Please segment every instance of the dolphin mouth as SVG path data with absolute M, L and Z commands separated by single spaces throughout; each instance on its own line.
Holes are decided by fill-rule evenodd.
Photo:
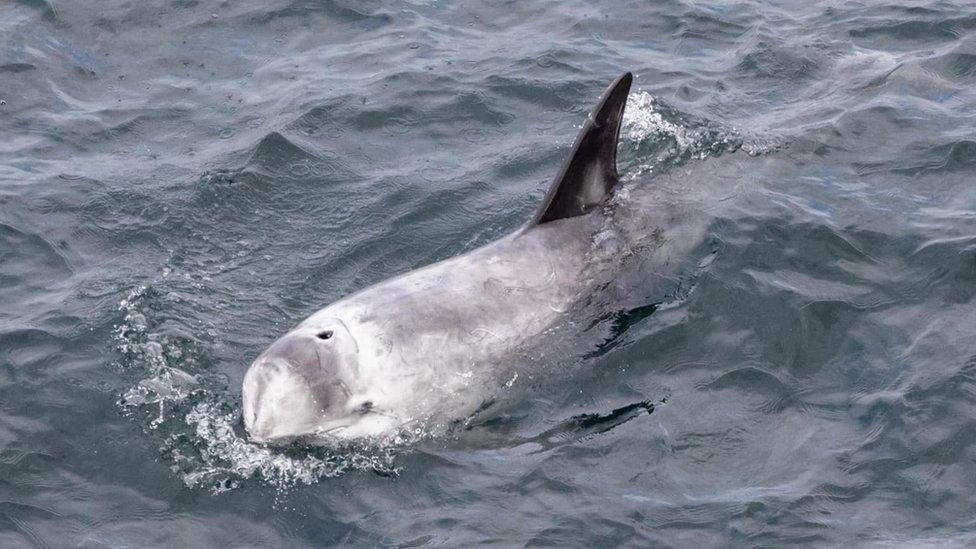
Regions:
M 251 443 L 282 448 L 292 446 L 300 446 L 308 444 L 313 444 L 333 439 L 330 434 L 348 427 L 344 425 L 330 428 L 331 429 L 317 429 L 308 432 L 292 434 L 272 435 L 264 435 L 248 433 L 248 437 Z M 339 437 L 333 440 L 341 440 Z
M 267 437 L 257 436 L 249 433 L 249 440 L 254 443 L 264 445 L 283 447 L 292 445 L 301 439 L 302 435 L 287 435 Z
M 333 445 L 360 439 L 379 437 L 399 428 L 404 423 L 396 413 L 374 405 L 373 400 L 364 400 L 356 407 L 352 393 L 340 379 L 333 381 L 345 405 L 321 408 L 314 399 L 308 380 L 304 376 L 294 373 L 295 367 L 286 357 L 259 357 L 245 375 L 243 386 L 241 416 L 244 428 L 251 442 L 267 446 L 284 447 L 296 445 Z
M 305 439 L 317 444 L 340 444 L 352 441 L 382 438 L 398 430 L 408 423 L 394 413 L 384 410 L 374 409 L 367 413 L 352 417 L 329 421 L 319 426 L 314 433 L 307 434 Z
M 367 438 L 381 434 L 383 430 L 369 428 L 374 425 L 392 425 L 398 427 L 403 424 L 398 417 L 391 413 L 374 410 L 366 414 L 353 417 L 328 420 L 308 430 L 298 433 L 268 434 L 252 432 L 245 427 L 250 441 L 257 444 L 278 447 L 298 446 L 306 444 L 311 445 L 318 445 L 332 443 L 341 443 L 360 438 Z M 362 425 L 364 422 L 369 425 Z

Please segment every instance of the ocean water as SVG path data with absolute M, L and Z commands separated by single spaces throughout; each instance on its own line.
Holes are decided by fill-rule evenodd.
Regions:
M 0 4 L 0 547 L 415 546 L 953 546 L 976 542 L 976 51 L 976 9 L 965 1 L 871 1 L 709 0 L 521 2 L 296 0 L 57 3 L 49 0 L 13 0 Z M 621 209 L 666 207 L 633 198 L 643 189 L 659 189 L 660 202 L 708 198 L 706 235 L 687 259 L 692 266 L 663 293 L 641 292 L 652 272 L 627 269 L 613 298 L 575 318 L 586 338 L 543 338 L 545 365 L 503 365 L 523 375 L 498 388 L 496 405 L 445 434 L 405 433 L 399 439 L 340 448 L 270 449 L 248 443 L 240 419 L 240 384 L 247 366 L 268 344 L 316 309 L 371 283 L 477 247 L 520 227 L 536 210 L 586 114 L 611 79 L 628 69 L 636 74 L 620 143 Z

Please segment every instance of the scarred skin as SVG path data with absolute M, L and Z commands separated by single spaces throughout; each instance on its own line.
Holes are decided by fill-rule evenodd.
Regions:
M 474 412 L 486 397 L 476 384 L 505 382 L 497 376 L 485 376 L 485 366 L 503 361 L 525 342 L 552 327 L 588 287 L 586 256 L 603 215 L 596 212 L 587 215 L 531 226 L 468 253 L 402 275 L 364 289 L 318 311 L 276 342 L 256 360 L 245 376 L 243 410 L 245 425 L 253 440 L 261 442 L 285 442 L 298 437 L 310 442 L 384 435 L 405 424 L 434 417 L 464 418 Z

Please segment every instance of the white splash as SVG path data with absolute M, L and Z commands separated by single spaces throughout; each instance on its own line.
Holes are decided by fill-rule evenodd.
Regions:
M 674 123 L 664 118 L 657 108 L 657 102 L 652 95 L 644 91 L 639 91 L 628 96 L 622 127 L 626 138 L 630 141 L 638 143 L 663 134 L 673 137 L 681 150 L 685 150 L 694 145 L 701 136 L 695 135 L 694 131 Z
M 628 96 L 621 132 L 624 140 L 633 145 L 629 149 L 622 147 L 620 152 L 631 157 L 627 171 L 632 177 L 685 162 L 694 159 L 700 160 L 741 149 L 748 154 L 754 156 L 771 152 L 782 146 L 783 140 L 778 137 L 743 135 L 733 128 L 714 123 L 708 120 L 683 113 L 669 106 L 646 91 L 637 91 Z
M 115 330 L 116 346 L 123 358 L 120 364 L 124 373 L 134 374 L 135 379 L 131 387 L 123 391 L 118 405 L 127 416 L 144 418 L 147 435 L 163 437 L 161 449 L 172 470 L 188 488 L 209 488 L 214 495 L 235 489 L 246 479 L 255 478 L 280 490 L 309 484 L 350 471 L 371 471 L 389 475 L 399 474 L 394 460 L 405 448 L 430 435 L 425 426 L 416 424 L 381 440 L 366 440 L 353 445 L 331 448 L 295 448 L 285 451 L 251 443 L 243 432 L 236 398 L 223 389 L 219 374 L 205 371 L 192 372 L 200 367 L 192 353 L 185 351 L 186 342 L 175 341 L 154 331 L 153 311 L 160 309 L 158 300 L 167 298 L 142 286 L 131 291 L 118 307 L 125 315 Z

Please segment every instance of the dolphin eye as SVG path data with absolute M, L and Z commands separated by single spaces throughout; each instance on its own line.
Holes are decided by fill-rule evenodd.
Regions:
M 371 401 L 366 401 L 359 406 L 357 411 L 362 415 L 369 414 L 367 413 L 371 412 L 374 405 Z
M 328 330 L 321 332 L 316 336 L 318 339 L 325 340 L 331 339 L 333 336 L 333 331 L 329 330 Z

